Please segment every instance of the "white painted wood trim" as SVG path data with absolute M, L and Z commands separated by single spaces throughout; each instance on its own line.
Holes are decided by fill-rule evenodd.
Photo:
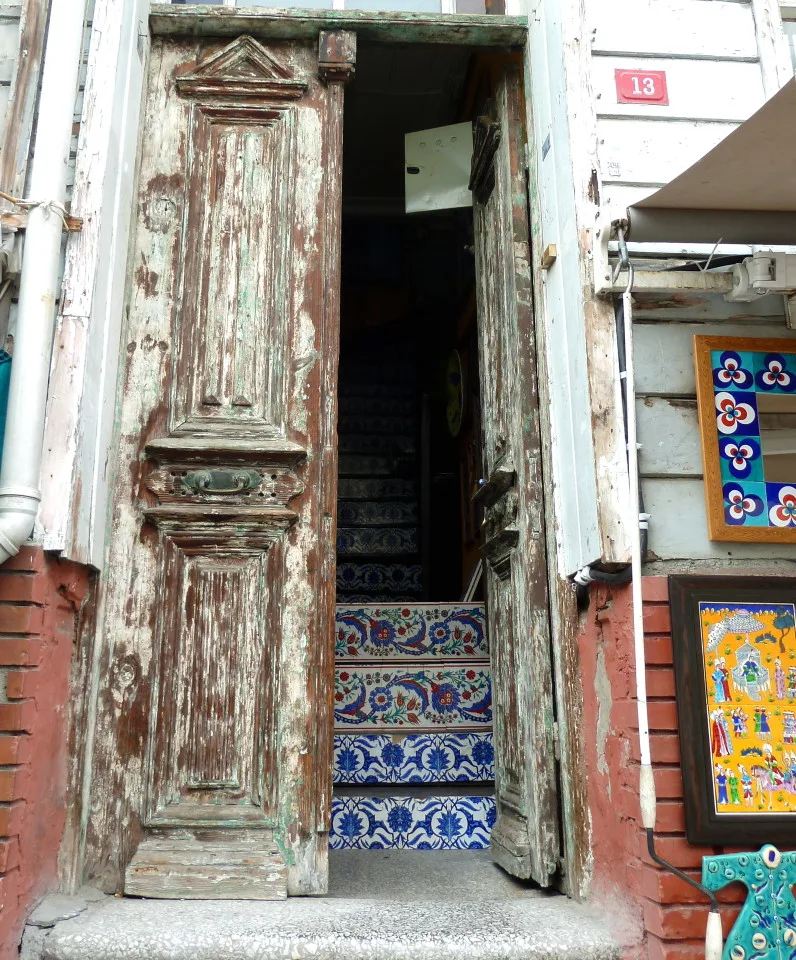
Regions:
M 783 27 L 778 0 L 751 0 L 751 6 L 754 17 L 756 38 L 764 89 L 767 98 L 772 97 L 794 74 L 787 41 Z
M 44 546 L 77 561 L 101 567 L 105 544 L 107 497 L 106 454 L 111 443 L 119 351 L 119 336 L 124 304 L 128 238 L 134 192 L 139 113 L 146 55 L 148 0 L 96 0 L 73 196 L 72 213 L 83 218 L 84 230 L 68 238 L 61 306 L 54 346 L 44 450 L 42 522 Z

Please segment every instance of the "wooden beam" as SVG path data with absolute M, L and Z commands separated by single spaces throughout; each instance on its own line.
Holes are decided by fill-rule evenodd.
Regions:
M 352 11 L 260 8 L 236 8 L 195 4 L 175 6 L 156 2 L 151 8 L 149 23 L 153 35 L 180 36 L 234 37 L 246 34 L 262 39 L 316 38 L 321 31 L 336 30 L 354 31 L 361 37 L 376 42 L 439 43 L 489 47 L 523 47 L 527 38 L 527 18 L 492 15 L 389 13 L 370 11 Z
M 15 229 L 22 230 L 26 229 L 28 222 L 28 211 L 16 213 L 8 212 L 0 212 L 0 224 L 7 229 Z M 67 215 L 65 218 L 65 229 L 69 232 L 80 232 L 83 227 L 83 219 Z
M 24 0 L 20 24 L 20 41 L 11 88 L 11 93 L 4 121 L 0 159 L 0 189 L 14 196 L 24 195 L 32 132 L 38 96 L 39 78 L 44 48 L 50 0 Z
M 698 271 L 647 271 L 637 270 L 634 276 L 633 293 L 652 293 L 669 294 L 681 292 L 691 292 L 720 295 L 729 293 L 732 289 L 732 274 Z M 621 293 L 625 291 L 627 274 L 623 271 L 609 289 L 614 293 Z

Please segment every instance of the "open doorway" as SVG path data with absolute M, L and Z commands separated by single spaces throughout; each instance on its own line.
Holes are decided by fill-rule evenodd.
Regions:
M 490 832 L 495 820 L 491 674 L 479 545 L 482 510 L 471 498 L 483 473 L 472 207 L 405 214 L 404 134 L 458 123 L 471 114 L 474 51 L 461 47 L 363 46 L 359 48 L 356 79 L 347 90 L 344 139 L 340 366 L 338 384 L 338 497 L 334 803 L 331 878 L 335 890 L 335 863 L 349 883 L 362 883 L 379 850 L 379 873 L 403 860 L 442 857 L 457 860 L 456 873 L 467 872 L 461 857 L 489 858 Z

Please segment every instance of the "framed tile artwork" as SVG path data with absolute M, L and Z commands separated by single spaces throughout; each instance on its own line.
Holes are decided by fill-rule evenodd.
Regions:
M 796 578 L 671 576 L 669 582 L 679 735 L 687 834 L 691 843 L 731 844 L 796 842 Z
M 694 352 L 709 539 L 716 541 L 776 542 L 796 543 L 796 340 L 694 336 Z

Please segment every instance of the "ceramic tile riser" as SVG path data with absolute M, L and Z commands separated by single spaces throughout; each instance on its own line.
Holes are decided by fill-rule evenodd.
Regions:
M 402 604 L 338 605 L 336 618 L 335 649 L 336 662 L 334 779 L 337 789 L 333 804 L 331 843 L 333 849 L 479 850 L 487 847 L 495 817 L 491 682 L 484 606 L 480 604 Z

